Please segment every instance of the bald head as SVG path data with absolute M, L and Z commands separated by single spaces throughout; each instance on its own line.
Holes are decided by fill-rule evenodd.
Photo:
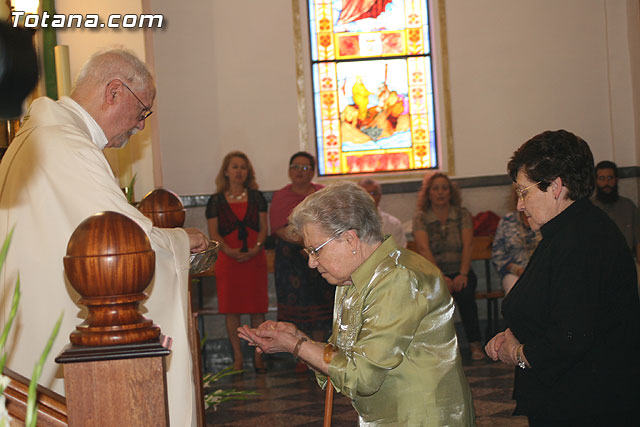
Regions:
M 154 86 L 154 82 L 152 77 L 145 64 L 136 55 L 129 51 L 122 49 L 114 49 L 94 54 L 84 65 L 77 76 L 72 92 L 72 98 L 76 93 L 90 90 L 96 86 L 102 86 L 114 79 L 120 79 L 134 89 L 143 89 L 148 86 Z

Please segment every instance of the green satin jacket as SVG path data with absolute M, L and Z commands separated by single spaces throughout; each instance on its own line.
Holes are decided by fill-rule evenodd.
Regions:
M 475 426 L 475 417 L 470 389 L 463 370 L 452 318 L 454 311 L 453 301 L 438 269 L 420 255 L 408 250 L 399 248 L 390 236 L 352 275 L 353 285 L 338 287 L 335 300 L 333 331 L 329 341 L 340 349 L 329 364 L 329 374 L 336 390 L 352 399 L 352 404 L 359 414 L 361 426 Z M 318 383 L 324 388 L 326 384 L 326 376 L 317 374 Z

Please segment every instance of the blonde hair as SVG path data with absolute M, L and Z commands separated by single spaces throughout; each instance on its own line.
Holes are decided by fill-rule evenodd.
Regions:
M 223 193 L 229 190 L 230 186 L 228 178 L 225 173 L 228 168 L 232 158 L 240 158 L 244 160 L 247 166 L 248 174 L 247 172 L 247 177 L 244 183 L 245 188 L 256 190 L 258 189 L 258 185 L 256 181 L 254 169 L 247 155 L 240 151 L 232 151 L 225 156 L 215 181 L 218 193 Z

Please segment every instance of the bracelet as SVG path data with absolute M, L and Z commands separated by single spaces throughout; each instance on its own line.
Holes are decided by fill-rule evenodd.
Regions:
M 516 357 L 515 359 L 517 363 L 517 366 L 522 369 L 526 369 L 526 365 L 522 357 L 522 354 L 524 345 L 520 343 L 520 345 L 516 347 Z
M 323 358 L 324 362 L 328 364 L 331 362 L 333 353 L 338 351 L 337 347 L 330 343 L 326 343 L 324 347 Z
M 307 341 L 307 338 L 305 337 L 301 337 L 296 344 L 292 353 L 295 358 L 298 358 L 298 354 L 302 344 L 303 344 L 303 342 Z
M 467 277 L 468 275 L 468 273 L 464 273 L 460 272 L 461 273 L 457 273 L 461 276 Z

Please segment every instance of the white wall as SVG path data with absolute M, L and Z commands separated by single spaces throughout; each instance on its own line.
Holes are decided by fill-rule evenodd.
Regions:
M 168 23 L 166 28 L 153 34 L 157 73 L 160 143 L 162 151 L 164 186 L 180 194 L 205 194 L 215 191 L 214 180 L 224 155 L 234 149 L 242 150 L 252 159 L 261 188 L 272 189 L 282 186 L 287 181 L 286 168 L 289 155 L 298 150 L 298 136 L 291 0 L 255 1 L 242 0 L 204 2 L 189 0 L 182 2 L 167 0 L 153 0 L 152 7 L 153 13 L 164 13 Z
M 629 24 L 638 23 L 637 1 L 603 0 L 484 0 L 445 1 L 448 34 L 451 101 L 457 177 L 503 174 L 508 156 L 524 141 L 543 130 L 563 128 L 574 131 L 589 142 L 597 159 L 610 158 L 625 166 L 638 164 L 638 121 L 632 84 L 638 84 L 638 76 L 632 74 L 631 42 L 639 31 Z M 158 78 L 160 131 L 165 186 L 181 194 L 205 194 L 213 191 L 213 180 L 224 154 L 233 149 L 243 150 L 253 159 L 261 187 L 270 191 L 286 184 L 286 161 L 290 154 L 299 149 L 295 83 L 295 64 L 291 0 L 260 1 L 250 0 L 199 2 L 187 0 L 178 4 L 169 0 L 152 0 L 153 11 L 164 13 L 170 25 L 153 35 Z M 306 2 L 301 0 L 302 17 L 306 17 Z M 309 135 L 313 135 L 313 124 L 308 122 Z
M 631 82 L 625 1 L 583 0 L 543 0 L 529 1 L 495 0 L 489 1 L 457 0 L 447 2 L 447 9 L 456 167 L 458 176 L 470 176 L 504 173 L 507 159 L 521 143 L 543 130 L 564 128 L 573 131 L 589 142 L 596 159 L 615 159 L 622 167 L 635 164 L 638 138 L 633 127 L 637 119 L 631 104 Z
M 640 163 L 640 52 L 640 14 L 637 0 L 436 0 L 446 6 L 446 14 L 456 177 L 504 174 L 507 157 L 524 141 L 542 130 L 564 128 L 574 131 L 589 141 L 597 160 L 610 157 L 623 167 Z M 143 4 L 150 4 L 151 13 L 165 13 L 165 28 L 152 31 L 153 42 L 146 47 L 142 30 L 58 30 L 58 42 L 70 46 L 72 74 L 76 72 L 90 53 L 103 46 L 124 45 L 144 57 L 153 57 L 159 92 L 151 125 L 156 119 L 158 147 L 154 154 L 161 160 L 161 171 L 156 170 L 156 181 L 183 195 L 212 193 L 213 180 L 224 154 L 233 149 L 243 150 L 252 158 L 262 189 L 273 190 L 287 183 L 286 164 L 289 155 L 306 144 L 313 150 L 312 141 L 299 141 L 292 1 L 296 1 L 306 20 L 306 0 L 171 1 L 161 0 L 99 2 L 95 1 L 57 0 L 58 13 L 141 13 Z M 143 132 L 115 160 L 117 169 L 131 161 L 138 176 L 137 196 L 154 187 L 150 132 Z M 306 111 L 308 134 L 313 135 L 309 66 L 305 64 Z M 301 46 L 308 52 L 307 30 L 303 22 Z M 436 15 L 431 20 L 438 35 Z M 395 180 L 404 176 L 390 175 Z

